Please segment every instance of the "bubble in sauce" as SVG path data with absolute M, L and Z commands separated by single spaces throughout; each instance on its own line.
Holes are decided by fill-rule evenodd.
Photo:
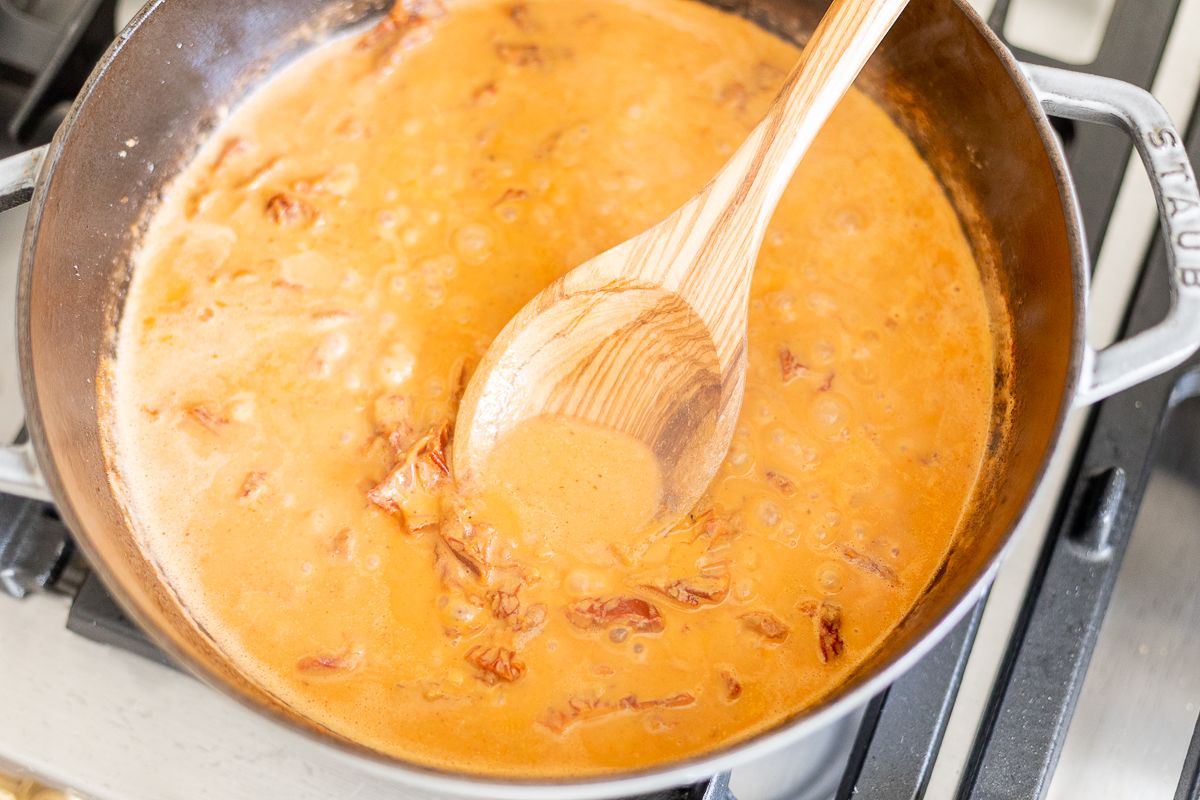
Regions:
M 344 163 L 336 166 L 318 181 L 317 186 L 320 190 L 342 197 L 348 197 L 359 182 L 359 173 L 358 166 L 353 163 Z
M 307 288 L 329 290 L 336 286 L 336 272 L 331 261 L 324 255 L 311 251 L 305 251 L 284 258 L 280 263 L 281 276 L 286 282 Z
M 576 596 L 587 596 L 599 594 L 607 589 L 607 577 L 601 573 L 581 568 L 576 568 L 567 573 L 563 583 L 564 589 L 569 593 Z
M 338 330 L 327 335 L 318 347 L 316 353 L 317 359 L 324 363 L 330 363 L 341 359 L 349 352 L 350 340 L 346 333 Z
M 459 258 L 467 264 L 476 265 L 483 263 L 492 253 L 494 238 L 491 229 L 482 224 L 472 223 L 461 227 L 454 233 L 454 245 L 455 251 Z
M 823 364 L 828 364 L 834 361 L 836 354 L 836 347 L 831 341 L 823 339 L 813 343 L 811 350 L 813 360 L 818 363 Z
M 749 569 L 756 569 L 759 563 L 759 557 L 757 551 L 753 549 L 748 549 L 741 557 L 739 560 L 741 565 L 742 565 Z
M 842 233 L 851 234 L 859 233 L 865 226 L 864 216 L 859 209 L 851 208 L 844 208 L 834 212 L 832 220 L 834 227 Z
M 417 268 L 428 282 L 435 282 L 454 277 L 457 273 L 458 263 L 454 256 L 446 254 L 424 259 L 417 263 Z
M 765 299 L 768 307 L 776 318 L 783 322 L 795 322 L 798 316 L 794 294 L 789 291 L 781 290 L 768 295 Z
M 733 593 L 736 599 L 743 601 L 751 599 L 754 594 L 754 582 L 749 579 L 743 579 L 736 582 L 733 587 Z
M 753 464 L 753 457 L 747 444 L 744 442 L 735 441 L 731 446 L 726 458 L 725 463 L 730 470 L 736 474 L 744 474 L 752 468 Z
M 847 403 L 837 395 L 830 393 L 824 393 L 816 398 L 811 405 L 811 417 L 818 427 L 829 433 L 836 431 L 845 425 L 849 409 Z
M 820 292 L 812 292 L 807 295 L 806 301 L 810 310 L 821 316 L 830 316 L 837 312 L 838 308 L 836 301 L 830 295 Z
M 844 586 L 844 572 L 840 565 L 834 562 L 827 562 L 819 567 L 817 571 L 817 581 L 822 593 L 826 595 L 834 595 L 840 592 Z
M 774 502 L 765 499 L 758 504 L 757 512 L 759 520 L 769 527 L 774 527 L 778 525 L 782 516 L 780 509 Z
M 403 274 L 396 274 L 391 277 L 388 282 L 389 291 L 395 294 L 403 297 L 408 295 L 410 291 L 410 284 L 408 276 Z
M 393 388 L 403 385 L 412 376 L 416 362 L 416 356 L 411 350 L 401 344 L 397 343 L 392 345 L 385 356 L 378 361 L 379 379 L 386 385 Z
M 809 530 L 808 534 L 805 538 L 806 543 L 810 548 L 820 551 L 828 549 L 833 543 L 833 538 L 827 529 L 821 526 L 814 526 Z
M 232 396 L 229 407 L 229 412 L 230 418 L 237 422 L 245 423 L 249 422 L 253 419 L 255 412 L 255 398 L 253 394 L 249 392 L 240 392 Z

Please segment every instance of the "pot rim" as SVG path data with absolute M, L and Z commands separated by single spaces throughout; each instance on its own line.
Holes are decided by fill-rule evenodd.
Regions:
M 276 723 L 278 728 L 313 742 L 345 764 L 362 768 L 370 774 L 418 789 L 492 800 L 556 800 L 568 796 L 580 800 L 592 800 L 637 795 L 695 784 L 742 764 L 774 753 L 830 725 L 859 708 L 915 665 L 957 625 L 986 593 L 1049 468 L 1078 389 L 1086 346 L 1086 303 L 1089 280 L 1081 214 L 1065 156 L 1033 88 L 1015 57 L 966 0 L 951 0 L 987 43 L 1023 100 L 1040 137 L 1056 181 L 1067 225 L 1072 277 L 1072 339 L 1065 387 L 1049 443 L 1030 490 L 996 554 L 962 597 L 923 637 L 860 685 L 742 741 L 683 760 L 639 770 L 573 779 L 530 779 L 481 776 L 428 767 L 398 759 L 304 727 L 224 681 L 177 646 L 172 637 L 156 628 L 137 600 L 118 583 L 81 523 L 52 457 L 34 376 L 30 308 L 34 255 L 47 192 L 77 117 L 112 63 L 148 17 L 167 0 L 152 0 L 134 16 L 100 59 L 53 138 L 37 179 L 24 234 L 18 285 L 17 332 L 21 383 L 27 430 L 43 476 L 60 513 L 89 562 L 122 608 L 171 658 L 204 683 Z

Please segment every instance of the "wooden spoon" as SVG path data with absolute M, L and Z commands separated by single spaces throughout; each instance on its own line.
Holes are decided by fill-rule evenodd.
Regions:
M 661 483 L 660 516 L 686 513 L 706 490 L 728 450 L 744 393 L 749 289 L 758 253 L 769 219 L 798 164 L 826 120 L 905 6 L 908 0 L 834 0 L 766 115 L 712 182 L 661 223 L 572 270 L 531 300 L 498 335 L 471 379 L 458 412 L 453 458 L 456 477 L 468 487 L 481 473 L 499 440 L 526 420 L 554 418 L 587 423 L 642 443 L 657 461 Z

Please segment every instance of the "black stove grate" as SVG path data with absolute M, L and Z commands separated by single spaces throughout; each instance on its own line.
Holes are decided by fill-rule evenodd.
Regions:
M 1040 798 L 1048 788 L 1146 485 L 1164 420 L 1173 404 L 1200 394 L 1200 359 L 1102 403 L 1093 416 L 1020 615 L 958 793 L 959 800 L 1005 797 Z M 926 658 L 868 705 L 836 797 L 923 798 L 982 614 L 983 600 Z M 0 0 L 0 118 L 9 126 L 0 139 L 0 156 L 48 139 L 96 59 L 113 36 L 114 0 L 74 0 L 77 10 L 67 23 L 54 26 L 31 18 L 9 0 Z M 17 595 L 43 588 L 75 595 L 67 623 L 70 630 L 165 663 L 169 661 L 121 612 L 94 574 L 87 573 L 54 510 L 42 504 L 0 496 L 0 588 Z M 1108 227 L 1132 148 L 1127 137 L 1111 129 L 1057 121 L 1074 177 L 1093 260 Z M 1097 59 L 1082 69 L 1150 88 L 1179 8 L 1179 0 L 1116 0 Z M 1160 242 L 1150 251 L 1125 328 L 1128 336 L 1162 317 L 1167 301 L 1165 250 Z M 1200 800 L 1200 721 L 1180 778 L 1176 800 Z M 716 800 L 729 797 L 726 775 L 700 785 L 658 794 L 653 800 Z M 18 50 L 3 46 L 16 19 L 39 45 Z M 1200 163 L 1200 106 L 1191 119 L 1188 149 L 1194 163 Z M 1002 35 L 1013 0 L 998 0 L 988 22 Z M 1071 67 L 1018 49 L 1022 61 Z
M 6 126 L 0 133 L 0 158 L 50 140 L 96 62 L 115 37 L 115 0 L 60 0 L 53 4 L 39 4 L 31 0 L 0 0 L 0 118 Z

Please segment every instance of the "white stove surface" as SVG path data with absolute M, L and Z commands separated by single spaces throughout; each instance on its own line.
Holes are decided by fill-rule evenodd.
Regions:
M 19 602 L 0 597 L 0 764 L 99 800 L 187 800 L 276 797 L 303 800 L 431 797 L 371 777 L 336 760 L 326 749 L 271 723 L 189 677 L 120 650 L 90 642 L 64 629 L 68 600 L 52 595 L 36 595 Z M 1200 496 L 1179 500 L 1165 479 L 1155 477 L 1117 591 L 1051 793 L 1053 800 L 1118 797 L 1171 798 L 1200 698 L 1200 684 L 1194 666 L 1200 656 L 1200 601 L 1179 602 L 1187 576 L 1170 575 L 1200 561 L 1200 541 L 1173 541 L 1167 559 L 1141 529 L 1196 519 Z M 951 797 L 1071 459 L 1082 433 L 1083 415 L 1077 414 L 1070 422 L 1050 476 L 1020 530 L 995 583 L 928 792 L 929 799 Z M 1092 292 L 1093 344 L 1102 345 L 1115 334 L 1156 222 L 1152 197 L 1139 165 L 1132 164 L 1103 248 Z M 1089 61 L 1113 0 L 1025 0 L 1016 2 L 1008 34 L 1025 46 L 1072 61 Z M 1200 0 L 1185 0 L 1154 91 L 1179 124 L 1187 120 L 1200 78 Z M 733 787 L 741 800 L 830 797 L 833 785 L 808 785 L 802 791 L 785 788 L 809 764 L 832 755 L 809 747 L 734 771 Z M 13 325 L 0 325 L 0 435 L 11 441 L 21 425 Z M 0 214 L 0 308 L 13 309 L 23 208 Z M 1113 666 L 1133 658 L 1153 673 L 1141 683 L 1173 687 L 1168 693 L 1130 693 L 1126 674 Z M 1173 596 L 1172 629 L 1147 630 L 1137 622 L 1161 614 Z M 128 19 L 138 4 L 120 0 L 118 20 Z M 985 14 L 994 0 L 971 0 Z M 853 719 L 844 726 L 846 738 L 853 737 Z

